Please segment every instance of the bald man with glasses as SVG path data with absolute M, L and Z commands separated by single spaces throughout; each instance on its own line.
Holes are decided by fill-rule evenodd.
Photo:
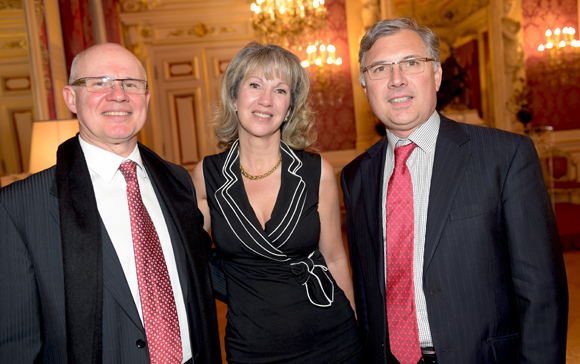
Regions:
M 566 276 L 556 223 L 534 144 L 528 137 L 495 129 L 456 123 L 435 111 L 442 73 L 439 57 L 439 39 L 433 31 L 408 18 L 382 20 L 370 28 L 360 42 L 360 81 L 374 114 L 386 125 L 388 135 L 343 169 L 342 182 L 346 211 L 348 240 L 359 326 L 366 363 L 436 364 L 493 363 L 565 363 L 568 302 Z
M 57 165 L 0 190 L 0 363 L 117 363 L 128 364 L 163 363 L 221 363 L 218 329 L 207 258 L 211 242 L 203 227 L 203 218 L 198 209 L 193 185 L 188 172 L 182 167 L 166 162 L 150 150 L 137 142 L 137 134 L 145 123 L 150 96 L 145 70 L 133 54 L 117 44 L 101 44 L 90 48 L 76 56 L 71 67 L 70 83 L 62 91 L 69 110 L 76 114 L 79 122 L 79 134 L 58 146 Z

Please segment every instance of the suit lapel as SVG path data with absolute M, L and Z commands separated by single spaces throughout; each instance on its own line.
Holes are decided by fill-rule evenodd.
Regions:
M 195 357 L 199 355 L 211 357 L 220 348 L 212 346 L 216 342 L 218 333 L 212 331 L 215 318 L 215 312 L 200 314 L 197 309 L 202 308 L 207 310 L 213 298 L 209 281 L 209 270 L 207 262 L 207 251 L 212 244 L 208 234 L 203 230 L 198 211 L 191 188 L 186 187 L 172 169 L 160 157 L 139 143 L 140 152 L 143 162 L 161 200 L 160 203 L 166 207 L 168 214 L 165 219 L 170 218 L 178 236 L 172 235 L 172 242 L 177 256 L 181 250 L 186 255 L 184 260 L 176 259 L 180 273 L 184 271 L 181 262 L 186 262 L 185 270 L 189 274 L 181 281 L 190 283 L 188 289 L 184 291 L 184 296 L 190 329 L 192 348 Z M 176 248 L 174 244 L 181 244 Z
M 103 232 L 102 240 L 103 248 L 103 286 L 113 297 L 126 314 L 140 330 L 144 333 L 144 328 L 122 267 L 115 249 L 103 223 L 100 224 Z
M 366 153 L 370 156 L 361 165 L 361 180 L 366 214 L 368 227 L 372 241 L 371 242 L 375 255 L 377 271 L 379 275 L 378 282 L 383 297 L 385 296 L 384 275 L 384 255 L 382 221 L 382 197 L 385 159 L 386 149 L 388 144 L 386 137 L 371 147 Z
M 471 153 L 468 143 L 469 135 L 465 133 L 457 123 L 441 116 L 441 123 L 436 146 L 433 169 L 429 198 L 425 243 L 424 262 L 424 273 L 428 269 L 437 247 L 459 186 Z

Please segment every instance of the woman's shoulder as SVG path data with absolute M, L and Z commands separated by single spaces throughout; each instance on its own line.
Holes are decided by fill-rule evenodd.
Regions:
M 203 161 L 204 169 L 205 169 L 211 166 L 212 167 L 221 167 L 225 162 L 227 158 L 227 157 L 231 150 L 227 149 L 223 151 L 222 152 L 204 157 Z
M 321 161 L 321 155 L 312 151 L 302 150 L 293 149 L 287 145 L 288 144 L 283 143 L 283 148 L 292 156 L 300 160 L 304 164 L 312 165 L 316 164 L 320 165 Z

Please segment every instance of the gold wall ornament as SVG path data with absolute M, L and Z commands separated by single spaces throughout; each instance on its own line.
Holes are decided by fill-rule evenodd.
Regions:
M 120 12 L 123 13 L 134 13 L 147 11 L 153 9 L 162 5 L 162 0 L 127 0 L 121 1 Z
M 195 26 L 194 29 L 194 34 L 200 37 L 202 37 L 206 36 L 209 32 L 209 27 L 205 24 L 200 22 L 200 23 Z
M 152 32 L 150 28 L 146 27 L 141 30 L 141 36 L 144 38 L 150 38 L 152 36 Z
M 0 10 L 15 9 L 22 9 L 22 0 L 0 0 Z
M 306 35 L 321 29 L 325 26 L 326 20 L 326 9 L 324 6 L 324 0 L 257 0 L 250 5 L 253 12 L 253 27 L 263 43 L 272 43 L 287 47 L 298 43 L 305 38 Z
M 19 41 L 12 41 L 4 42 L 0 44 L 0 48 L 5 49 L 27 49 L 28 47 L 26 40 L 21 40 Z
M 175 37 L 196 36 L 202 38 L 209 35 L 214 36 L 225 33 L 234 33 L 238 31 L 231 27 L 225 27 L 227 26 L 219 27 L 211 27 L 201 22 L 194 26 L 194 27 L 171 30 L 167 35 L 171 37 Z

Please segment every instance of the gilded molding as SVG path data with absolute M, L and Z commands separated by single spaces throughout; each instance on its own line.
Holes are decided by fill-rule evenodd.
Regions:
M 19 41 L 11 41 L 0 43 L 0 49 L 28 49 L 28 46 L 26 40 L 21 40 Z
M 175 37 L 192 36 L 194 35 L 202 38 L 208 35 L 214 36 L 225 33 L 232 33 L 237 32 L 235 28 L 225 26 L 221 27 L 210 27 L 203 23 L 199 23 L 193 27 L 184 29 L 177 29 L 172 31 L 168 33 L 168 37 Z
M 491 0 L 450 1 L 448 0 L 433 0 L 422 2 L 417 5 L 415 0 L 408 0 L 396 5 L 396 14 L 404 16 L 410 16 L 416 19 L 421 19 L 421 24 L 429 24 L 430 27 L 445 27 L 452 23 L 456 24 L 459 23 L 480 9 L 489 5 Z
M 0 10 L 17 9 L 23 9 L 22 4 L 22 0 L 0 0 Z
M 127 0 L 121 1 L 120 12 L 123 13 L 135 13 L 144 12 L 155 8 L 162 5 L 162 0 Z

